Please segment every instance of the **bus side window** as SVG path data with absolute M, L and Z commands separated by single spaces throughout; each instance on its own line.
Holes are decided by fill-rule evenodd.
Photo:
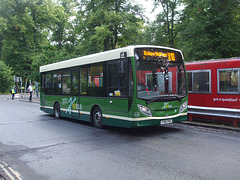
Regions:
M 188 91 L 191 93 L 211 93 L 211 85 L 210 87 L 211 81 L 210 83 L 211 72 L 210 70 L 206 70 L 198 71 L 199 70 L 195 71 L 187 72 L 188 80 Z
M 92 65 L 88 67 L 87 82 L 87 95 L 89 96 L 106 97 L 106 84 L 104 79 L 106 78 L 105 73 L 104 74 L 106 67 L 105 63 L 95 63 L 97 64 L 92 64 Z
M 222 69 L 224 70 L 218 70 L 218 88 L 218 92 L 221 93 L 234 93 L 238 94 L 239 92 L 239 70 L 235 69 L 234 70 L 230 69 L 225 69 L 227 70 Z
M 45 92 L 44 83 L 45 83 L 46 75 L 45 74 L 41 74 L 41 87 L 40 92 Z
M 88 68 L 86 67 L 82 67 L 80 70 L 80 95 L 85 96 L 87 95 L 88 78 L 87 71 L 88 73 Z
M 61 95 L 61 92 L 62 88 L 61 90 L 62 85 L 61 84 L 62 76 L 61 72 L 55 72 L 57 73 L 53 73 L 53 95 Z
M 131 61 L 129 61 L 129 96 L 132 97 L 133 97 L 134 90 L 134 86 L 133 83 L 134 85 L 133 77 L 133 73 Z
M 74 96 L 78 96 L 79 94 L 78 95 L 79 89 L 79 73 L 78 69 L 74 69 L 76 70 L 72 70 L 72 95 Z
M 192 92 L 193 91 L 192 84 L 192 72 L 187 72 L 188 88 L 188 91 Z
M 46 95 L 52 95 L 52 75 L 53 74 L 50 73 L 46 74 L 44 82 L 45 92 Z
M 71 95 L 71 75 L 70 71 L 67 70 L 63 72 L 62 81 L 62 94 L 65 95 Z
M 89 70 L 89 74 L 88 87 L 94 87 L 98 88 L 99 87 L 103 87 L 103 65 L 97 65 L 93 64 L 95 65 L 90 66 Z

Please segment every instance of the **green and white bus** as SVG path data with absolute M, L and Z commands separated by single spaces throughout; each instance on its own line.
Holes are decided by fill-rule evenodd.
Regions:
M 51 64 L 40 67 L 41 86 L 40 103 L 40 109 L 45 112 L 52 114 L 57 118 L 64 117 L 76 119 L 93 123 L 97 128 L 101 128 L 105 125 L 125 127 L 130 127 L 153 126 L 183 121 L 187 119 L 187 108 L 188 102 L 186 78 L 186 72 L 182 52 L 179 50 L 160 46 L 136 45 L 85 56 Z

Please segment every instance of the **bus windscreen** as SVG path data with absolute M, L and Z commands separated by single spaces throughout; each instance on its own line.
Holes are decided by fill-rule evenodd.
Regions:
M 185 97 L 187 93 L 186 86 L 185 71 L 182 57 L 179 52 L 171 51 L 163 49 L 158 49 L 154 48 L 148 49 L 139 48 L 135 50 L 135 56 L 137 79 L 137 95 L 139 99 L 145 100 L 149 103 L 154 101 L 179 100 Z

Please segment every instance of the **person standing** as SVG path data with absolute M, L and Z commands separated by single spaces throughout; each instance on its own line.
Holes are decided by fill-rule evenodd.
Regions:
M 32 102 L 32 94 L 33 90 L 32 85 L 31 83 L 28 88 L 29 92 L 29 101 Z
M 14 99 L 14 97 L 16 93 L 15 86 L 13 86 L 11 90 L 12 98 L 13 101 Z

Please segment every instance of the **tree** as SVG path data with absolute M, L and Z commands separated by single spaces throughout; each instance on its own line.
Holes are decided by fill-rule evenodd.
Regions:
M 54 36 L 53 27 L 59 22 L 60 22 L 65 15 L 64 12 L 64 8 L 60 5 L 51 0 L 25 0 L 21 1 L 13 0 L 0 0 L 0 31 L 1 29 L 0 38 L 0 46 L 1 58 L 6 64 L 10 66 L 17 76 L 20 76 L 24 78 L 28 77 L 31 73 L 32 67 L 32 62 L 36 55 L 42 52 L 42 47 L 49 43 L 50 35 Z M 62 46 L 61 42 L 58 44 Z
M 77 4 L 75 1 L 71 0 L 57 0 L 58 4 L 59 5 L 55 6 L 55 11 L 54 13 L 57 18 L 55 18 L 55 20 L 52 24 L 51 29 L 52 33 L 51 37 L 51 41 L 57 44 L 57 48 L 58 50 L 62 50 L 63 45 L 67 45 L 68 49 L 72 51 L 74 50 L 72 49 L 71 49 L 75 42 L 73 39 L 74 37 L 75 39 L 75 34 L 73 34 L 75 28 L 74 25 L 76 17 L 76 12 Z
M 25 70 L 30 69 L 28 63 L 28 58 L 22 54 L 22 52 L 27 50 L 27 46 L 31 45 L 31 40 L 25 36 L 24 35 L 28 30 L 27 25 L 31 24 L 30 23 L 29 19 L 25 12 L 25 6 L 23 2 L 21 1 L 17 1 L 9 0 L 11 1 L 1 0 L 0 3 L 1 7 L 0 8 L 0 13 L 2 18 L 2 22 L 5 22 L 0 25 L 4 25 L 4 27 L 1 27 L 3 40 L 2 41 L 2 51 L 1 56 L 3 61 L 10 66 L 14 68 L 12 69 L 15 71 L 20 70 L 17 72 L 22 72 L 24 68 Z M 21 70 L 19 68 L 20 63 L 22 66 Z
M 31 65 L 31 73 L 29 77 L 27 77 L 33 80 L 38 81 L 39 81 L 40 78 L 39 73 L 39 67 L 44 65 L 61 61 L 68 59 L 76 58 L 77 57 L 75 54 L 67 53 L 69 52 L 65 49 L 60 50 L 59 51 L 57 46 L 53 46 L 49 44 L 45 44 L 47 45 L 41 47 L 41 53 L 40 51 L 34 55 L 32 57 L 33 61 Z
M 7 92 L 5 91 L 11 88 L 10 87 L 13 81 L 13 77 L 12 73 L 14 73 L 10 70 L 12 69 L 8 67 L 4 62 L 0 60 L 0 92 L 5 93 L 3 92 Z
M 162 6 L 163 10 L 163 12 L 159 13 L 157 17 L 156 21 L 154 21 L 155 26 L 159 26 L 159 27 L 156 38 L 157 37 L 161 37 L 158 41 L 157 38 L 155 43 L 160 44 L 165 44 L 166 39 L 167 40 L 170 47 L 175 47 L 175 39 L 178 33 L 175 26 L 178 24 L 179 17 L 179 13 L 177 10 L 178 5 L 182 4 L 180 0 L 155 0 L 155 6 L 156 8 L 159 4 Z
M 200 1 L 188 0 L 184 0 L 186 7 L 183 14 L 181 27 L 180 42 L 179 46 L 183 51 L 187 60 L 197 60 L 217 58 L 227 58 L 237 56 L 239 56 L 240 52 L 240 37 L 239 0 L 204 0 Z
M 144 40 L 144 44 L 154 45 L 169 46 L 170 46 L 169 42 L 169 38 L 166 27 L 166 23 L 165 25 L 162 21 L 162 14 L 159 14 L 156 20 L 150 23 L 146 26 L 145 27 L 143 38 Z
M 30 7 L 29 1 L 16 1 L 12 0 L 8 1 L 4 0 L 1 0 L 0 5 L 1 3 L 0 13 L 5 23 L 5 27 L 3 28 L 2 35 L 3 40 L 2 43 L 2 50 L 1 57 L 3 61 L 11 67 L 15 74 L 22 77 L 26 77 L 30 73 L 31 63 L 32 63 L 31 56 L 31 51 L 37 46 L 39 39 L 36 39 L 40 33 L 39 31 L 38 35 L 36 31 L 37 27 L 35 25 L 33 17 L 35 13 L 31 13 L 32 8 L 28 8 Z
M 124 39 L 129 44 L 133 44 L 139 39 L 138 34 L 141 31 L 137 30 L 142 28 L 142 20 L 140 17 L 140 8 L 137 6 L 132 6 L 130 2 L 126 0 L 90 0 L 86 1 L 85 8 L 81 13 L 84 18 L 83 22 L 81 25 L 81 29 L 86 29 L 82 33 L 81 41 L 84 42 L 84 47 L 92 52 L 88 52 L 90 53 L 102 51 L 104 50 L 115 49 L 118 44 Z

